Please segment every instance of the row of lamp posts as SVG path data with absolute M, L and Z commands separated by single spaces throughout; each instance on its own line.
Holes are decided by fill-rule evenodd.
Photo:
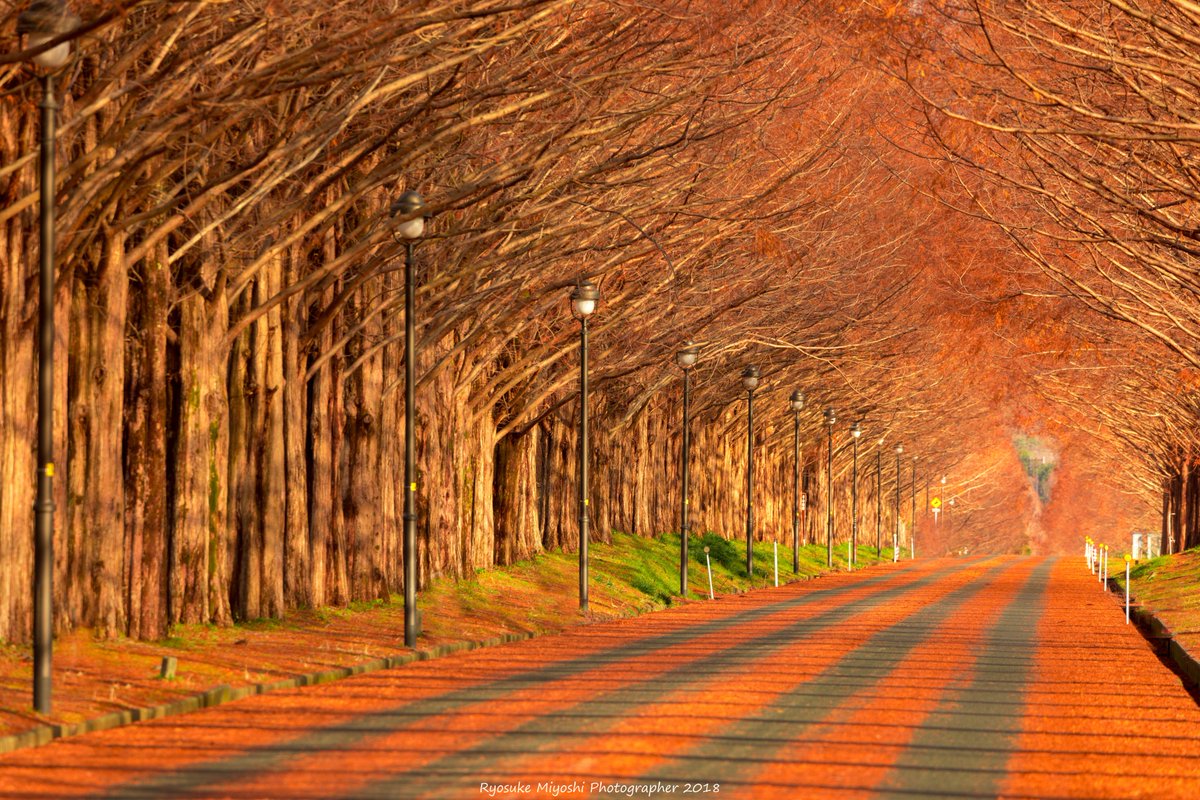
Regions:
M 40 173 L 40 214 L 37 501 L 35 507 L 34 626 L 34 708 L 41 714 L 51 713 L 53 514 L 53 387 L 55 210 L 54 206 L 56 111 L 53 74 L 65 65 L 70 55 L 70 42 L 54 43 L 77 27 L 79 20 L 62 0 L 34 0 L 18 18 L 17 30 L 30 50 L 42 49 L 30 58 L 42 70 Z M 405 247 L 405 447 L 403 533 L 405 645 L 413 648 L 422 627 L 416 601 L 415 328 L 414 246 L 425 233 L 425 204 L 418 192 L 406 191 L 391 205 L 391 214 L 400 220 L 393 234 Z M 588 608 L 589 477 L 588 378 L 588 320 L 601 296 L 596 285 L 581 278 L 570 295 L 572 313 L 580 322 L 580 419 L 578 487 L 579 513 L 579 600 L 581 611 Z M 684 373 L 680 587 L 681 596 L 687 593 L 689 510 L 690 370 L 698 358 L 698 349 L 691 341 L 675 356 Z M 747 577 L 752 573 L 753 508 L 753 397 L 761 375 L 757 367 L 747 366 L 742 375 L 748 401 L 746 541 Z M 805 405 L 802 392 L 793 392 L 795 462 L 793 476 L 793 570 L 799 571 L 799 413 Z M 851 431 L 854 437 L 853 525 L 850 564 L 854 565 L 857 540 L 857 446 L 862 427 L 856 422 Z M 831 407 L 825 411 L 830 447 L 827 474 L 832 481 L 832 432 L 837 416 Z M 827 563 L 832 566 L 832 509 L 828 502 Z M 897 526 L 899 511 L 899 479 L 896 498 Z M 877 549 L 881 516 L 877 513 Z M 915 525 L 915 468 L 914 464 L 914 521 Z
M 681 595 L 686 596 L 688 589 L 688 547 L 690 500 L 690 372 L 698 358 L 698 347 L 689 340 L 676 354 L 676 361 L 683 373 L 683 427 L 681 451 L 681 489 L 679 582 Z M 756 365 L 748 365 L 742 372 L 742 382 L 747 394 L 747 458 L 745 524 L 746 530 L 746 578 L 752 577 L 754 515 L 753 509 L 754 437 L 754 395 L 762 374 Z M 804 409 L 805 399 L 802 391 L 794 390 L 789 401 L 793 414 L 793 523 L 792 530 L 793 572 L 799 572 L 799 530 L 803 499 L 800 494 L 800 412 Z M 851 428 L 853 450 L 851 492 L 852 500 L 852 519 L 849 564 L 852 569 L 856 565 L 858 522 L 858 443 L 863 431 L 860 422 L 856 421 Z M 824 410 L 824 420 L 827 427 L 827 485 L 832 486 L 833 429 L 836 424 L 836 410 L 830 406 Z M 881 440 L 877 458 L 877 499 L 876 552 L 881 550 L 882 512 L 882 495 Z M 833 566 L 833 526 L 832 503 L 827 501 L 826 547 L 827 551 L 827 566 Z M 897 547 L 899 529 L 900 497 L 900 458 L 903 448 L 897 445 L 896 517 L 897 533 L 892 546 Z M 915 460 L 914 456 L 914 532 L 915 537 Z

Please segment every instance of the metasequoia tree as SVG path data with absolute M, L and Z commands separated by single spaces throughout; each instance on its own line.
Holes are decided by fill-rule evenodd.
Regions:
M 1040 275 L 1026 276 L 1016 290 L 1045 300 L 1026 320 L 1067 315 L 1074 329 L 1051 344 L 1056 364 L 1045 363 L 1035 386 L 1056 410 L 1048 413 L 1093 439 L 1082 451 L 1123 466 L 1124 486 L 1139 486 L 1140 504 L 1163 502 L 1163 530 L 1173 518 L 1169 547 L 1197 542 L 1193 511 L 1196 413 L 1190 376 L 1197 365 L 1196 197 L 1195 126 L 1197 119 L 1195 9 L 1185 3 L 1076 0 L 992 4 L 967 1 L 936 4 L 912 18 L 902 37 L 908 58 L 892 71 L 912 88 L 927 112 L 926 140 L 913 148 L 936 160 L 949 179 L 938 195 L 951 207 L 994 223 Z M 1062 311 L 1075 303 L 1091 317 Z
M 652 534 L 675 526 L 679 426 L 672 353 L 687 338 L 701 343 L 695 439 L 697 523 L 731 536 L 739 532 L 746 424 L 735 375 L 751 360 L 763 368 L 759 537 L 790 531 L 790 390 L 803 387 L 814 399 L 805 419 L 805 454 L 812 495 L 836 503 L 839 540 L 849 535 L 844 437 L 831 490 L 814 466 L 820 439 L 815 410 L 827 403 L 869 421 L 871 441 L 906 441 L 944 468 L 959 462 L 952 436 L 938 443 L 934 419 L 974 419 L 930 362 L 945 345 L 924 332 L 939 298 L 912 294 L 928 284 L 926 239 L 939 237 L 932 209 L 876 152 L 882 141 L 854 120 L 877 76 L 827 57 L 839 22 L 814 5 L 801 27 L 786 4 L 758 3 L 751 13 L 691 2 L 646 9 L 608 2 L 461 0 L 429 3 L 79 3 L 87 32 L 59 83 L 64 98 L 59 143 L 58 397 L 58 626 L 90 626 L 102 635 L 162 636 L 169 625 L 279 615 L 288 608 L 384 597 L 403 588 L 400 548 L 403 296 L 389 203 L 404 188 L 422 191 L 434 217 L 417 247 L 419 576 L 422 582 L 578 543 L 575 514 L 577 332 L 565 296 L 580 275 L 604 291 L 594 330 L 596 530 Z M 0 227 L 4 487 L 0 487 L 0 637 L 26 637 L 32 491 L 32 456 L 36 81 L 17 57 L 0 59 Z M 11 40 L 17 6 L 0 5 L 0 29 Z

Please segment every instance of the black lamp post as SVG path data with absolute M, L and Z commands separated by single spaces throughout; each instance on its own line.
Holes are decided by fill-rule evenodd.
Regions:
M 578 485 L 580 517 L 579 568 L 579 598 L 580 610 L 586 612 L 588 607 L 589 487 L 589 463 L 590 457 L 588 415 L 588 318 L 595 310 L 600 294 L 595 284 L 580 278 L 573 290 L 570 297 L 573 314 L 581 322 L 580 401 L 580 423 Z
M 414 647 L 421 630 L 420 616 L 416 603 L 417 565 L 415 493 L 416 489 L 415 440 L 415 344 L 415 284 L 413 255 L 416 242 L 425 232 L 424 200 L 416 191 L 405 191 L 391 206 L 391 214 L 402 219 L 393 232 L 394 239 L 405 244 L 405 455 L 403 530 L 402 552 L 404 564 L 405 647 Z
M 32 62 L 43 69 L 42 80 L 40 164 L 40 219 L 37 474 L 37 496 L 35 507 L 33 626 L 34 667 L 33 674 L 33 706 L 39 714 L 51 713 L 53 618 L 53 522 L 55 507 L 53 500 L 53 371 L 55 268 L 55 151 L 57 103 L 54 94 L 54 73 L 65 65 L 70 56 L 70 42 L 64 42 L 31 56 Z M 79 20 L 62 0 L 35 0 L 17 18 L 17 33 L 26 37 L 28 48 L 39 47 L 77 27 Z
M 688 589 L 688 565 L 689 497 L 690 399 L 690 370 L 698 359 L 698 349 L 693 342 L 688 341 L 685 346 L 676 353 L 676 362 L 683 372 L 683 423 L 681 453 L 681 536 L 680 559 L 680 595 L 686 597 Z
M 743 370 L 742 377 L 743 384 L 747 392 L 748 404 L 747 470 L 746 477 L 746 556 L 747 576 L 748 582 L 752 577 L 753 508 L 753 395 L 760 379 L 760 371 L 756 366 L 750 365 Z
M 915 558 L 915 545 L 917 533 L 916 494 L 917 476 L 916 476 L 918 456 L 914 455 L 912 460 L 911 502 L 912 506 L 911 510 L 912 528 L 910 538 L 910 559 Z
M 795 390 L 791 395 L 790 404 L 794 417 L 794 458 L 793 481 L 793 572 L 799 574 L 799 560 L 798 549 L 800 516 L 801 512 L 800 505 L 799 483 L 800 467 L 800 414 L 804 406 L 804 394 L 799 390 Z
M 877 448 L 876 469 L 876 504 L 877 516 L 876 535 L 876 557 L 878 558 L 881 554 L 882 503 L 882 469 L 881 471 L 883 439 L 879 441 Z
M 851 567 L 856 566 L 857 534 L 857 457 L 858 445 L 862 432 L 861 424 L 856 421 L 851 428 L 853 440 L 852 481 L 852 513 L 850 557 L 849 559 Z
M 901 484 L 902 480 L 901 463 L 901 456 L 903 452 L 903 445 L 897 444 L 895 448 L 896 460 L 895 514 L 893 544 L 893 562 L 898 558 L 899 537 L 901 520 Z
M 827 477 L 826 496 L 827 518 L 827 567 L 832 568 L 833 564 L 833 502 L 832 479 L 832 464 L 833 446 L 832 435 L 834 426 L 836 422 L 836 412 L 831 406 L 824 410 L 824 417 L 827 428 Z

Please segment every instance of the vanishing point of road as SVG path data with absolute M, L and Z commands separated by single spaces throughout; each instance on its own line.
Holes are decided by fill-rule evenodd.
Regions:
M 999 557 L 919 560 L 703 602 L 634 619 L 585 625 L 566 633 L 411 664 L 319 686 L 266 694 L 208 710 L 65 740 L 0 757 L 0 797 L 454 798 L 517 797 L 873 798 L 877 797 L 1200 798 L 1200 708 L 1078 559 Z

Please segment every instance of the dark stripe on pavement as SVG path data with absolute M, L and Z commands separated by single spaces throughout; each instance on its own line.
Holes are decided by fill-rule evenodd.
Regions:
M 608 664 L 616 665 L 626 660 L 641 657 L 663 649 L 677 647 L 706 636 L 862 588 L 899 580 L 904 587 L 910 570 L 901 573 L 887 572 L 851 583 L 813 591 L 656 636 L 644 637 L 623 645 L 430 698 L 410 702 L 309 731 L 284 741 L 254 747 L 236 755 L 198 763 L 163 774 L 153 775 L 110 787 L 103 796 L 115 798 L 152 798 L 204 793 L 207 787 L 286 767 L 287 761 L 309 753 L 353 748 L 367 739 L 411 727 L 428 718 L 474 705 L 502 700 L 508 694 L 580 675 Z M 941 570 L 929 576 L 944 574 L 953 570 Z
M 625 718 L 641 706 L 653 703 L 678 690 L 708 680 L 721 673 L 740 673 L 752 668 L 755 663 L 798 640 L 808 639 L 846 622 L 865 611 L 949 577 L 942 574 L 932 574 L 913 582 L 896 586 L 776 630 L 656 674 L 644 680 L 582 700 L 570 706 L 541 715 L 509 731 L 421 766 L 415 774 L 401 774 L 351 792 L 354 798 L 406 798 L 462 792 L 486 779 L 492 783 L 506 783 L 500 779 L 506 759 L 537 753 L 549 753 L 609 729 L 615 721 Z M 562 776 L 546 776 L 555 780 Z
M 925 721 L 880 787 L 881 797 L 995 797 L 1022 725 L 1024 693 L 1036 655 L 1038 622 L 1042 614 L 1045 592 L 1054 560 L 1047 560 L 1036 568 L 1030 580 L 989 631 L 969 683 L 949 695 Z
M 642 776 L 637 783 L 719 783 L 724 789 L 736 784 L 749 785 L 764 765 L 774 760 L 779 750 L 802 737 L 807 729 L 823 720 L 840 705 L 857 693 L 867 691 L 889 674 L 916 648 L 932 637 L 943 623 L 964 603 L 986 587 L 987 582 L 983 577 L 940 598 L 937 603 L 878 633 L 813 679 L 782 695 L 768 707 L 731 725 L 718 735 L 708 737 L 694 748 Z M 1020 566 L 1010 564 L 1006 570 Z

